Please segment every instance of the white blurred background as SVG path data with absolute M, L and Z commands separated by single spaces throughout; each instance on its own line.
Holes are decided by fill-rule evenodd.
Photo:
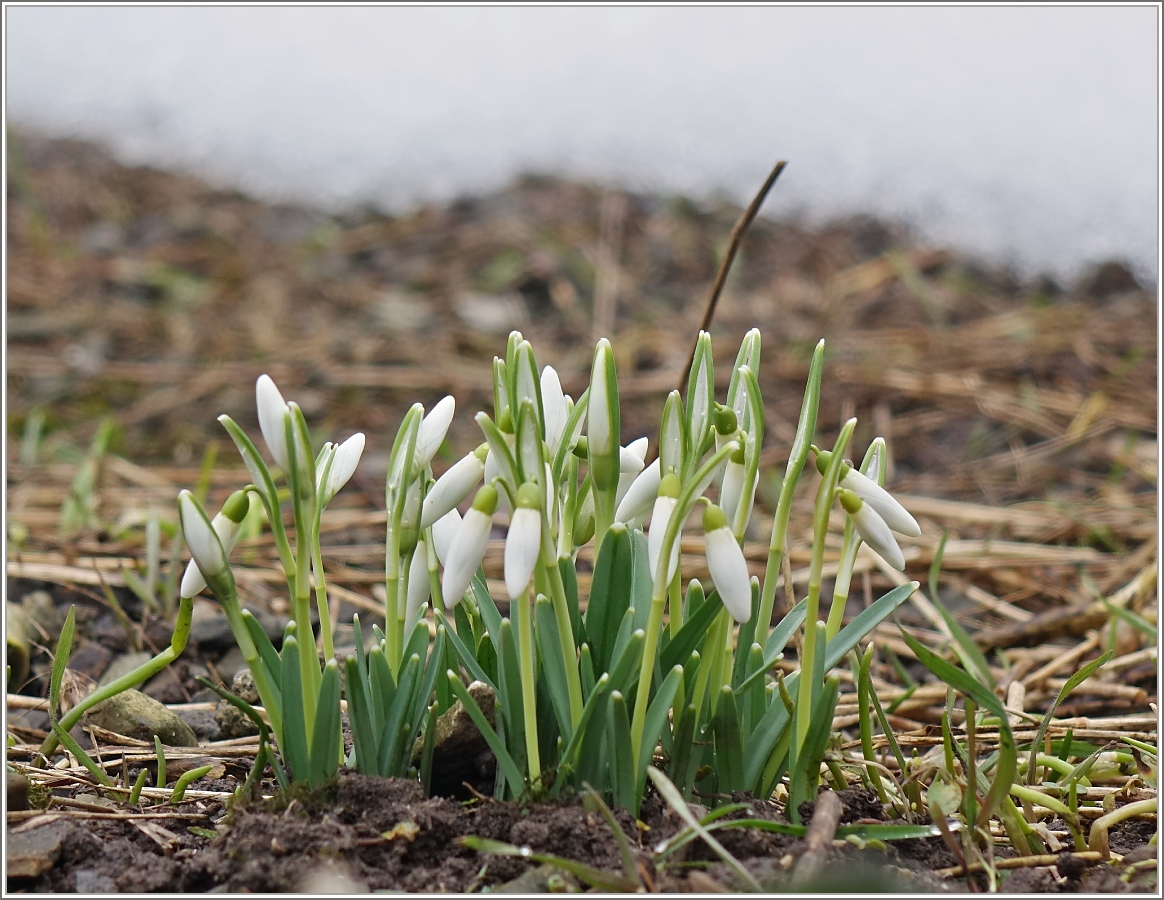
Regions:
M 259 195 L 339 206 L 369 203 L 390 209 L 499 187 L 519 172 L 535 171 L 614 181 L 635 188 L 748 198 L 778 158 L 791 160 L 765 214 L 817 222 L 860 211 L 910 222 L 928 241 L 956 245 L 1029 275 L 1044 270 L 1069 279 L 1090 263 L 1112 257 L 1128 259 L 1143 282 L 1158 278 L 1158 9 L 1153 7 L 803 8 L 295 8 L 9 7 L 5 8 L 8 124 L 98 139 L 127 161 L 177 166 Z

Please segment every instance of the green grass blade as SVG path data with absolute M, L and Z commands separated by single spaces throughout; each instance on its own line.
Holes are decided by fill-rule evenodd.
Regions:
M 521 847 L 503 842 L 471 835 L 459 838 L 458 842 L 463 846 L 479 852 L 519 858 L 554 866 L 567 872 L 589 886 L 604 891 L 619 893 L 631 893 L 638 889 L 639 885 L 637 878 L 632 881 L 625 876 L 604 871 L 580 862 L 553 855 L 533 852 L 529 847 Z
M 634 559 L 630 532 L 623 523 L 613 523 L 603 541 L 594 565 L 593 580 L 584 620 L 587 635 L 599 671 L 608 671 L 616 637 L 626 611 L 631 605 L 632 578 Z
M 243 609 L 241 613 L 241 617 L 268 671 L 272 684 L 281 688 L 282 682 L 282 662 L 279 655 L 262 626 L 249 610 Z
M 300 673 L 297 638 L 292 635 L 284 640 L 282 667 L 285 680 L 282 691 L 283 743 L 280 749 L 295 781 L 307 781 L 310 776 L 310 761 Z
M 381 774 L 377 768 L 379 750 L 378 733 L 373 729 L 369 712 L 367 692 L 357 659 L 349 657 L 345 662 L 349 721 L 351 727 L 357 770 L 366 775 Z
M 317 785 L 336 773 L 338 767 L 340 748 L 339 744 L 342 734 L 340 724 L 340 693 L 338 664 L 334 658 L 326 662 L 322 677 L 311 745 L 310 782 Z
M 543 595 L 539 595 L 535 606 L 536 640 L 542 665 L 542 672 L 546 682 L 554 716 L 563 739 L 569 741 L 573 733 L 566 668 L 561 643 L 558 638 L 557 623 L 552 602 Z
M 641 800 L 642 792 L 645 786 L 646 768 L 651 762 L 662 732 L 667 724 L 675 697 L 682 680 L 683 670 L 681 666 L 675 665 L 662 681 L 648 708 L 645 718 L 643 734 L 638 756 L 640 769 L 635 775 L 637 799 Z
M 411 742 L 405 749 L 405 725 L 412 699 L 411 695 L 419 675 L 420 667 L 420 657 L 414 654 L 407 661 L 403 668 L 397 688 L 389 707 L 379 749 L 378 768 L 389 777 L 403 775 L 409 761 L 406 756 L 411 750 Z
M 461 702 L 472 720 L 496 757 L 499 769 L 503 774 L 513 796 L 520 796 L 524 788 L 524 780 L 519 769 L 495 730 L 490 726 L 486 718 L 461 682 L 457 674 L 450 669 L 446 673 L 450 688 Z
M 614 690 L 610 696 L 610 702 L 607 708 L 607 743 L 608 761 L 611 771 L 611 782 L 609 786 L 613 793 L 614 802 L 618 806 L 637 812 L 635 801 L 635 777 L 630 729 L 630 723 L 626 700 L 620 692 Z
M 698 648 L 706 637 L 711 624 L 722 607 L 714 590 L 688 619 L 684 621 L 683 625 L 659 654 L 659 664 L 665 669 L 669 669 L 675 665 L 686 663 L 692 652 Z
M 1067 680 L 1054 701 L 1046 711 L 1037 729 L 1035 737 L 1032 742 L 1031 757 L 1028 765 L 1027 780 L 1028 784 L 1035 784 L 1037 754 L 1041 751 L 1044 737 L 1056 710 L 1066 698 L 1072 692 L 1112 658 L 1114 651 L 1109 650 L 1099 658 L 1085 665 Z
M 965 669 L 989 689 L 994 690 L 995 684 L 986 659 L 977 645 L 941 600 L 938 588 L 938 579 L 949 531 L 944 530 L 929 570 L 928 585 L 931 602 L 938 611 L 951 634 L 953 640 L 955 653 Z
M 488 684 L 496 690 L 497 686 L 480 665 L 474 655 L 454 629 L 449 627 L 447 619 L 441 612 L 436 611 L 436 620 L 443 628 L 446 638 L 451 644 L 455 650 L 459 661 L 468 671 L 474 680 L 478 680 Z
M 713 721 L 715 760 L 713 767 L 719 779 L 717 790 L 722 793 L 728 793 L 745 789 L 742 740 L 739 716 L 735 695 L 730 686 L 724 684 L 719 696 Z
M 71 605 L 59 635 L 53 661 L 50 678 L 49 701 L 50 722 L 55 724 L 58 718 L 61 686 L 63 676 L 71 651 L 75 627 L 76 608 Z

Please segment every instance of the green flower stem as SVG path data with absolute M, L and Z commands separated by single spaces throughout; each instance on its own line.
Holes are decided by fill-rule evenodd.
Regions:
M 724 642 L 724 629 L 730 616 L 725 608 L 719 612 L 713 620 L 705 644 L 708 650 L 706 657 L 702 658 L 696 678 L 696 683 L 692 702 L 698 714 L 702 708 L 703 698 L 709 694 L 709 720 L 714 714 L 720 684 L 710 685 L 712 672 L 716 672 L 716 681 L 719 682 L 719 671 L 722 667 L 722 653 Z
M 96 690 L 83 699 L 60 719 L 60 725 L 68 733 L 89 710 L 108 699 L 124 692 L 153 677 L 181 655 L 187 644 L 192 624 L 193 598 L 181 598 L 170 646 L 137 668 L 107 685 Z M 59 743 L 55 734 L 49 733 L 40 749 L 41 754 L 46 756 L 54 751 Z
M 388 532 L 388 544 L 385 557 L 385 586 L 386 590 L 385 609 L 385 626 L 386 658 L 394 674 L 399 674 L 401 657 L 403 651 L 399 612 L 401 591 L 401 560 L 399 548 L 399 528 L 393 528 L 390 521 Z
M 335 658 L 330 611 L 320 545 L 317 534 L 312 543 L 312 564 L 315 583 L 316 601 L 320 622 L 320 636 L 325 659 Z
M 829 641 L 836 636 L 842 626 L 844 614 L 850 590 L 853 568 L 859 544 L 855 530 L 850 519 L 846 516 L 842 548 L 831 605 L 826 625 L 826 637 Z
M 513 601 L 512 611 L 516 620 L 518 644 L 520 674 L 529 777 L 531 782 L 535 781 L 541 773 L 537 730 L 534 655 L 531 613 L 528 598 L 523 596 Z M 567 617 L 567 628 L 570 623 Z
M 635 768 L 638 772 L 640 748 L 642 741 L 664 610 L 668 596 L 668 586 L 664 581 L 675 541 L 679 540 L 683 526 L 697 500 L 695 493 L 698 487 L 720 463 L 738 448 L 738 443 L 730 440 L 708 458 L 683 487 L 665 532 L 660 551 L 657 569 L 653 576 L 652 600 L 647 626 L 631 728 L 632 752 Z
M 757 636 L 762 633 L 765 641 L 769 634 L 777 582 L 784 553 L 793 495 L 805 463 L 815 431 L 819 403 L 825 342 L 823 338 L 817 345 L 812 358 L 798 425 L 779 496 L 761 594 L 757 625 Z
M 675 575 L 668 587 L 669 626 L 671 635 L 673 638 L 682 627 L 684 621 L 682 588 L 681 581 L 681 571 L 677 570 Z
M 601 543 L 614 520 L 614 509 L 613 496 L 605 490 L 599 490 L 596 485 L 592 485 L 595 514 L 595 530 L 594 535 L 595 551 L 595 558 L 601 548 Z
M 576 729 L 581 719 L 584 704 L 583 699 L 577 659 L 577 649 L 574 642 L 570 614 L 565 593 L 565 588 L 557 561 L 556 558 L 545 565 L 558 632 L 564 658 L 570 705 L 572 726 Z
M 229 591 L 216 595 L 226 615 L 233 634 L 245 661 L 252 674 L 258 694 L 266 712 L 277 741 L 281 745 L 283 734 L 281 711 L 275 688 L 270 680 L 268 672 L 259 652 L 252 639 L 242 617 L 236 590 L 231 575 Z
M 824 551 L 830 513 L 843 461 L 843 455 L 856 425 L 856 418 L 847 421 L 842 428 L 817 494 L 814 512 L 814 536 L 807 595 L 803 645 L 803 658 L 800 663 L 801 676 L 799 680 L 797 730 L 795 737 L 798 756 L 807 737 L 812 717 L 810 713 L 814 687 L 812 674 L 814 670 L 819 607 Z

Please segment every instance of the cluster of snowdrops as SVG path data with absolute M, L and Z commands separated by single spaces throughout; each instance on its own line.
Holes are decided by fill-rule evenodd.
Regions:
M 760 334 L 753 329 L 740 345 L 723 402 L 717 401 L 710 336 L 700 333 L 685 394 L 673 391 L 663 405 L 654 461 L 647 462 L 648 437 L 622 444 L 615 356 L 605 338 L 595 348 L 588 390 L 575 400 L 564 393 L 553 367 L 538 367 L 531 344 L 515 331 L 493 369 L 493 411 L 476 414 L 484 441 L 435 479 L 431 464 L 455 413 L 451 396 L 426 411 L 417 403 L 404 416 L 390 452 L 386 487 L 385 620 L 366 633 L 355 617 L 355 654 L 337 659 L 319 539 L 321 513 L 354 472 L 364 448 L 364 435 L 315 448 L 302 412 L 264 374 L 257 383 L 258 420 L 273 468 L 247 434 L 227 416 L 219 417 L 241 453 L 252 481 L 211 518 L 188 490 L 179 494 L 180 523 L 193 558 L 183 580 L 175 643 L 150 663 L 158 669 L 180 653 L 189 632 L 192 598 L 208 586 L 225 611 L 260 695 L 264 745 L 257 768 L 270 763 L 281 782 L 321 782 L 345 763 L 365 773 L 431 779 L 436 718 L 460 701 L 496 757 L 496 797 L 550 796 L 591 785 L 611 802 L 638 812 L 650 771 L 671 781 L 687 796 L 747 790 L 766 797 L 787 777 L 790 808 L 815 794 L 838 695 L 837 679 L 829 671 L 918 587 L 914 582 L 890 591 L 843 628 L 843 612 L 857 550 L 863 542 L 899 570 L 905 563 L 893 534 L 918 535 L 915 520 L 882 487 L 887 453 L 878 438 L 857 467 L 844 458 L 856 421 L 847 421 L 831 449 L 813 446 L 825 342 L 814 352 L 795 438 L 783 477 L 763 577 L 751 577 L 742 547 L 757 488 L 764 416 L 759 386 Z M 292 615 L 278 650 L 240 602 L 228 557 L 255 502 L 264 510 L 288 584 Z M 810 455 L 819 471 L 808 593 L 772 625 L 794 493 Z M 693 513 L 701 517 L 711 584 L 682 579 L 681 536 Z M 821 579 L 830 514 L 839 508 L 846 519 L 831 605 L 822 610 Z M 494 598 L 481 564 L 494 528 L 506 522 L 503 597 Z M 799 632 L 799 669 L 787 677 L 773 666 Z M 344 694 L 353 747 L 345 758 L 340 695 Z M 592 543 L 583 570 L 591 568 L 588 591 L 580 591 L 579 552 Z

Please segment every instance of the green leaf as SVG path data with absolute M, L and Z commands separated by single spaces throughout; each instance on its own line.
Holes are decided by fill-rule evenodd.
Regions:
M 242 609 L 241 617 L 268 671 L 272 684 L 277 687 L 281 687 L 282 681 L 281 660 L 278 653 L 261 625 L 248 609 Z
M 685 620 L 682 626 L 659 655 L 659 662 L 663 668 L 668 669 L 677 664 L 685 663 L 706 637 L 712 622 L 722 607 L 714 590 L 689 618 Z
M 903 638 L 917 659 L 938 678 L 995 714 L 999 720 L 999 744 L 998 758 L 990 789 L 979 813 L 976 825 L 985 827 L 991 815 L 1008 794 L 1018 769 L 1017 756 L 1013 735 L 1005 708 L 999 699 L 988 689 L 966 673 L 946 661 L 923 645 L 902 628 Z
M 450 687 L 461 702 L 472 720 L 496 757 L 499 769 L 503 774 L 513 796 L 520 796 L 524 788 L 524 780 L 520 771 L 497 733 L 490 725 L 482 712 L 461 682 L 457 674 L 450 669 L 446 674 Z
M 593 580 L 584 619 L 586 631 L 598 671 L 608 671 L 616 636 L 626 611 L 631 605 L 632 576 L 634 559 L 630 533 L 623 523 L 613 523 L 600 547 L 594 566 Z
M 613 661 L 610 673 L 612 688 L 620 691 L 628 697 L 637 683 L 640 669 L 641 658 L 645 641 L 645 633 L 641 630 L 636 630 L 631 636 L 622 650 Z
M 280 749 L 291 771 L 293 779 L 298 782 L 308 780 L 310 776 L 310 763 L 298 652 L 298 639 L 294 635 L 284 638 L 282 668 L 285 680 L 282 691 L 283 735 L 283 745 Z
M 108 786 L 113 786 L 113 780 L 83 749 L 69 733 L 62 728 L 58 722 L 52 722 L 52 729 L 59 742 L 63 746 L 86 768 L 101 785 Z
M 978 646 L 961 625 L 950 613 L 941 599 L 938 587 L 938 579 L 949 531 L 944 531 L 934 556 L 929 572 L 928 584 L 931 602 L 938 611 L 952 636 L 955 653 L 965 669 L 972 674 L 981 683 L 993 691 L 995 684 L 987 662 Z
M 778 700 L 769 705 L 764 715 L 755 726 L 745 749 L 744 763 L 745 783 L 749 785 L 756 785 L 773 751 L 781 737 L 791 724 L 791 717 L 785 705 Z M 796 688 L 801 673 L 797 672 L 786 678 L 787 689 L 791 692 Z
M 737 632 L 736 643 L 737 649 L 750 649 L 754 641 L 757 626 L 759 599 L 759 583 L 753 579 L 751 594 L 751 614 L 749 620 L 740 625 Z M 747 669 L 749 658 L 748 652 L 737 652 L 735 656 L 731 684 L 737 688 L 747 673 Z
M 484 682 L 496 690 L 497 686 L 488 676 L 479 664 L 473 654 L 465 644 L 461 638 L 452 628 L 448 627 L 448 622 L 443 613 L 435 611 L 436 620 L 443 629 L 446 637 L 453 647 L 461 664 L 467 669 L 474 679 Z
M 401 758 L 411 751 L 411 741 L 405 749 L 403 745 L 407 737 L 407 716 L 412 704 L 412 692 L 417 681 L 420 668 L 420 657 L 414 653 L 407 661 L 403 668 L 397 689 L 389 707 L 379 749 L 378 766 L 380 770 L 390 776 L 399 776 L 404 774 L 409 760 Z
M 368 706 L 368 699 L 363 677 L 359 671 L 360 666 L 356 659 L 349 657 L 345 663 L 349 720 L 351 728 L 357 768 L 364 775 L 382 775 L 377 768 L 379 749 L 378 734 L 372 727 Z
M 1109 650 L 1099 658 L 1085 665 L 1066 681 L 1055 700 L 1047 710 L 1038 727 L 1032 745 L 1030 760 L 1028 765 L 1027 780 L 1028 784 L 1035 784 L 1037 754 L 1042 751 L 1044 737 L 1056 710 L 1066 697 L 1112 658 L 1114 651 Z
M 50 722 L 55 723 L 58 717 L 61 685 L 64 673 L 71 651 L 75 626 L 75 606 L 71 605 L 59 635 L 51 669 L 49 695 L 49 708 Z
M 761 894 L 764 890 L 755 879 L 714 837 L 692 814 L 686 802 L 674 784 L 658 769 L 650 767 L 647 773 L 659 792 L 668 803 L 693 831 L 700 836 L 732 870 L 748 890 Z
M 714 769 L 718 777 L 717 790 L 721 793 L 728 793 L 745 789 L 745 785 L 741 731 L 735 695 L 730 686 L 724 684 L 719 696 L 713 721 L 715 757 Z
M 573 732 L 565 663 L 561 643 L 558 639 L 557 625 L 552 602 L 543 595 L 539 595 L 535 607 L 536 641 L 552 708 L 561 735 L 568 741 Z
M 788 804 L 789 815 L 795 822 L 800 803 L 814 798 L 819 784 L 820 767 L 829 738 L 839 691 L 839 679 L 835 675 L 828 678 L 820 695 L 815 698 L 808 733 L 803 746 L 797 755 L 792 768 Z
M 635 609 L 634 629 L 646 629 L 650 612 L 650 606 L 653 589 L 653 574 L 650 570 L 649 562 L 648 541 L 641 529 L 636 528 L 631 534 L 633 561 L 631 580 L 631 607 Z
M 317 785 L 336 773 L 338 767 L 342 734 L 340 724 L 340 693 L 338 665 L 335 659 L 330 659 L 326 664 L 322 677 L 311 745 L 310 782 Z
M 471 585 L 478 612 L 484 623 L 486 631 L 490 636 L 495 649 L 499 649 L 499 636 L 502 617 L 489 591 L 483 568 L 479 568 L 472 580 Z
M 675 665 L 662 681 L 648 708 L 645 718 L 642 740 L 639 750 L 639 771 L 635 773 L 637 797 L 634 809 L 637 809 L 645 786 L 646 768 L 650 763 L 662 732 L 667 723 L 673 702 L 683 676 L 683 667 Z
M 615 805 L 637 812 L 635 801 L 635 778 L 629 716 L 626 702 L 621 692 L 613 691 L 610 696 L 610 701 L 607 711 L 607 733 L 608 763 L 611 770 L 611 784 Z
M 549 864 L 569 873 L 591 887 L 605 891 L 621 893 L 634 892 L 639 886 L 637 879 L 633 881 L 625 876 L 612 873 L 572 860 L 548 854 L 536 853 L 525 847 L 520 847 L 507 843 L 471 835 L 458 838 L 460 844 L 475 851 L 525 859 L 542 864 Z
M 396 683 L 384 652 L 383 645 L 377 644 L 368 652 L 368 670 L 370 693 L 370 715 L 372 727 L 378 735 L 382 734 L 388 709 L 396 694 Z

